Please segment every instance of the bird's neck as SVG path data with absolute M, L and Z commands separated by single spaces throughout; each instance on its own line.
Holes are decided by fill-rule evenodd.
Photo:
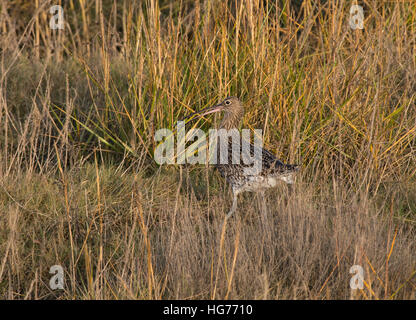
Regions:
M 220 128 L 223 129 L 230 130 L 235 128 L 237 129 L 239 128 L 242 117 L 243 116 L 239 114 L 227 113 L 226 113 L 223 118 L 220 124 Z

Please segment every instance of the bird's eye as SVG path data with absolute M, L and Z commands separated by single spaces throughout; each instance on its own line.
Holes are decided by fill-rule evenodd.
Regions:
M 226 100 L 225 103 L 226 105 L 230 105 L 231 103 L 231 101 L 230 100 Z

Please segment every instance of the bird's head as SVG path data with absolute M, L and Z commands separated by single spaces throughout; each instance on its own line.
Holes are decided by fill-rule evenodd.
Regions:
M 244 115 L 244 106 L 237 97 L 231 96 L 233 97 L 228 97 L 218 104 L 204 109 L 200 111 L 193 113 L 184 119 L 188 119 L 196 114 L 199 117 L 209 114 L 219 112 L 224 112 L 224 116 L 221 123 L 220 127 L 228 129 L 234 128 L 238 127 L 240 121 Z

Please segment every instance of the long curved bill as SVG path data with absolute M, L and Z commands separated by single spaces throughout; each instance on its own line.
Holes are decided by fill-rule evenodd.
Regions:
M 205 115 L 221 111 L 223 109 L 223 105 L 222 104 L 218 104 L 218 105 L 211 106 L 196 112 L 192 113 L 183 119 L 183 120 L 187 120 L 195 116 L 201 117 Z

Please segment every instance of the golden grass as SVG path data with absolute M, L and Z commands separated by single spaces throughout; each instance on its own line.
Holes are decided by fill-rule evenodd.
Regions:
M 365 11 L 365 30 L 350 30 L 348 23 L 351 1 L 195 1 L 101 1 L 65 1 L 65 31 L 50 30 L 49 25 L 51 1 L 3 1 L 0 30 L 0 297 L 10 299 L 241 299 L 414 299 L 416 291 L 415 221 L 416 71 L 416 7 L 414 2 L 361 1 Z M 268 224 L 263 224 L 255 194 L 248 194 L 243 197 L 233 220 L 223 223 L 230 202 L 229 190 L 213 169 L 199 166 L 157 166 L 153 159 L 155 130 L 162 128 L 174 129 L 176 121 L 192 111 L 215 103 L 228 95 L 238 95 L 247 107 L 243 127 L 264 129 L 264 144 L 284 161 L 302 164 L 302 171 L 292 191 L 283 186 L 267 192 Z M 51 291 L 49 268 L 58 263 L 65 269 L 65 290 Z M 349 269 L 357 263 L 365 270 L 364 290 L 351 290 Z M 209 123 L 199 123 L 205 129 L 219 121 L 215 116 Z

